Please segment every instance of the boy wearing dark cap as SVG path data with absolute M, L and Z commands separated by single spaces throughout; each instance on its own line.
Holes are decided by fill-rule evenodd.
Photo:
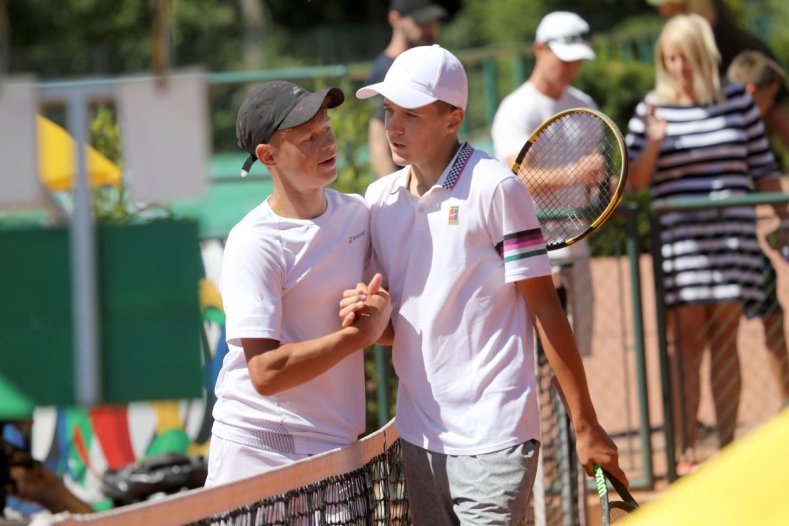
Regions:
M 273 193 L 231 229 L 224 252 L 221 285 L 229 350 L 217 380 L 207 486 L 214 486 L 256 475 L 267 469 L 354 442 L 365 426 L 365 397 L 362 349 L 376 340 L 388 323 L 391 309 L 386 291 L 373 295 L 357 325 L 343 328 L 337 318 L 337 301 L 343 290 L 360 283 L 369 249 L 369 212 L 360 196 L 342 194 L 325 187 L 336 179 L 336 142 L 326 110 L 342 104 L 345 95 L 337 87 L 313 93 L 286 81 L 272 81 L 259 86 L 243 101 L 238 114 L 236 132 L 239 146 L 250 154 L 242 170 L 247 171 L 257 159 L 269 169 L 274 185 Z M 376 275 L 370 284 L 376 292 L 381 278 Z

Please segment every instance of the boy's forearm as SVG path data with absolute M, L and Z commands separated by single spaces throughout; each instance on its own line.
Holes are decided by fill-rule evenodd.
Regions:
M 379 338 L 376 343 L 380 345 L 387 346 L 392 346 L 394 339 L 394 332 L 393 327 L 391 321 L 382 334 Z
M 249 349 L 248 341 L 243 341 L 251 380 L 257 392 L 264 396 L 269 396 L 302 384 L 318 376 L 332 367 L 354 352 L 363 349 L 372 343 L 368 333 L 351 326 L 318 338 L 294 343 L 288 343 L 267 351 L 259 352 Z
M 582 429 L 591 425 L 597 425 L 597 417 L 592 403 L 582 360 L 569 323 L 561 307 L 550 276 L 546 276 L 518 282 L 519 291 L 527 303 L 537 335 L 542 343 L 544 352 L 554 372 L 571 418 L 576 429 Z
M 553 370 L 564 400 L 567 410 L 576 429 L 582 429 L 597 424 L 597 418 L 588 387 L 584 366 L 566 318 L 563 318 L 557 322 L 567 324 L 566 329 L 562 329 L 560 333 L 567 331 L 569 336 L 560 337 L 558 341 L 549 337 L 548 332 L 541 322 L 537 321 L 538 334 L 543 344 L 543 350 Z

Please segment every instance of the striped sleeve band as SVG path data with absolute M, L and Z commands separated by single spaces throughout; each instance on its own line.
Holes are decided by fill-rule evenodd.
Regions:
M 540 228 L 536 228 L 505 235 L 503 243 L 499 244 L 499 252 L 505 263 L 512 261 L 528 258 L 546 253 L 546 244 Z

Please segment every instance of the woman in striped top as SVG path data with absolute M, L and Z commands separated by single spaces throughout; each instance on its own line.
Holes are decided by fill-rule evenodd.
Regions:
M 652 200 L 682 198 L 717 199 L 746 194 L 755 189 L 772 192 L 779 188 L 778 170 L 766 140 L 760 114 L 750 95 L 739 85 L 721 86 L 718 71 L 719 56 L 709 24 L 699 15 L 679 15 L 667 21 L 656 45 L 656 87 L 638 106 L 628 126 L 627 142 L 631 159 L 629 174 L 630 185 L 637 190 L 650 187 Z M 736 342 L 743 301 L 759 301 L 763 298 L 761 254 L 755 231 L 755 210 L 751 207 L 727 207 L 665 213 L 660 216 L 665 295 L 670 334 L 674 334 L 679 364 L 677 370 L 681 404 L 677 404 L 679 453 L 692 463 L 700 392 L 699 381 L 701 358 L 706 346 L 710 347 L 711 385 L 721 446 L 734 439 L 741 386 L 740 368 Z

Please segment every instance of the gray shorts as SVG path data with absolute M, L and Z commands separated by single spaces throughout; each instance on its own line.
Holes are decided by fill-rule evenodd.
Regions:
M 414 526 L 499 525 L 522 525 L 525 520 L 538 463 L 539 442 L 533 440 L 499 451 L 478 455 L 449 455 L 431 452 L 401 440 L 409 502 Z

